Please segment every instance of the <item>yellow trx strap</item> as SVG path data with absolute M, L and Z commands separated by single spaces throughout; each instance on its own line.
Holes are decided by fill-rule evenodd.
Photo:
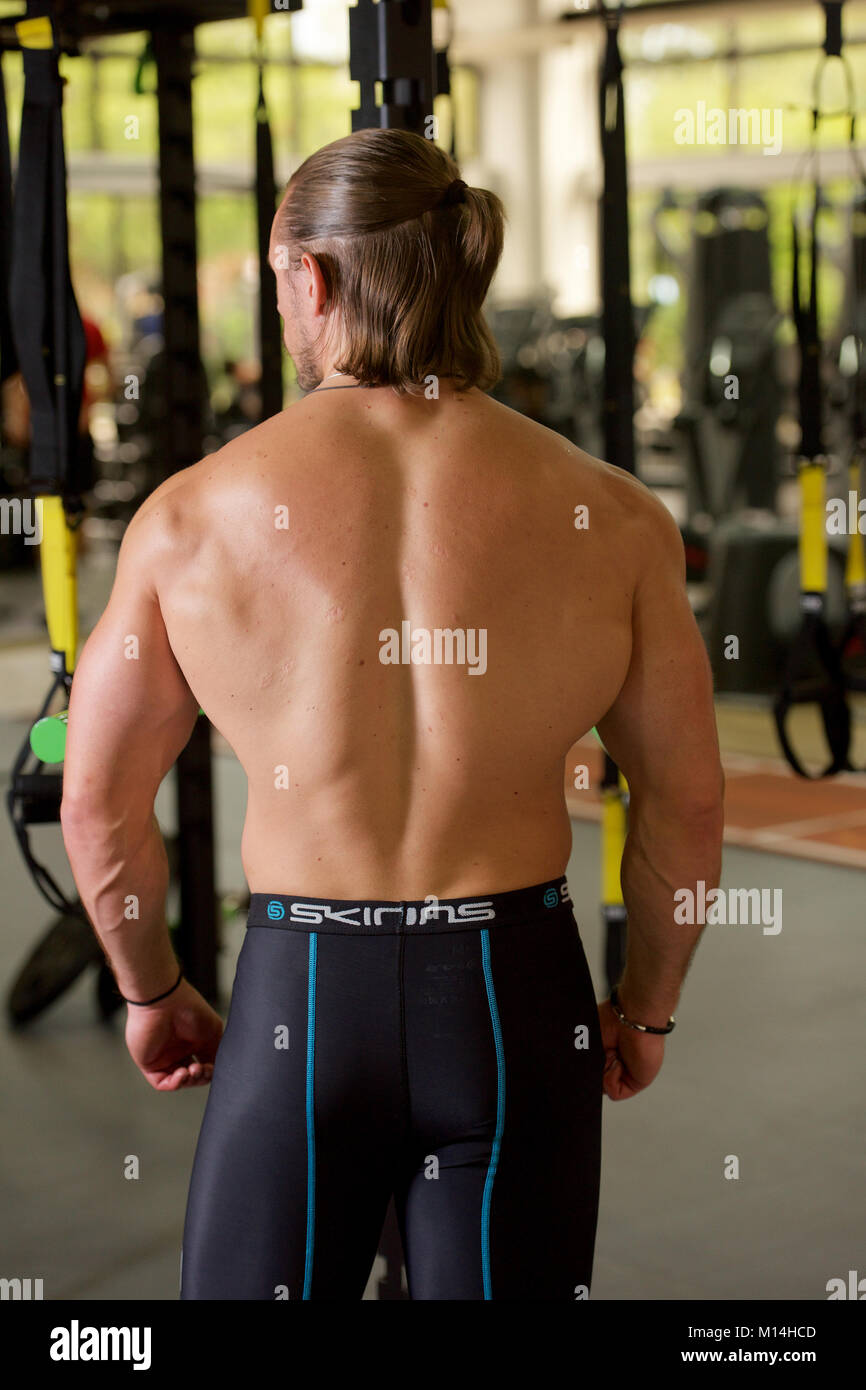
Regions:
M 270 7 L 269 0 L 248 0 L 247 6 L 248 16 L 253 19 L 257 41 L 261 42 L 263 37 L 265 16 L 270 12 Z
M 627 916 L 621 885 L 621 868 L 628 827 L 628 804 L 629 796 L 627 780 L 605 748 L 597 729 L 593 728 L 604 753 L 603 769 L 600 787 L 602 799 L 601 836 L 601 913 L 605 936 L 605 970 L 609 987 L 613 987 L 620 979 L 625 962 L 627 931 Z
M 850 534 L 846 561 L 845 584 L 848 609 L 848 619 L 840 646 L 842 674 L 848 690 L 866 694 L 866 555 L 863 538 L 859 528 L 860 515 L 859 502 L 861 471 L 864 455 L 857 448 L 849 464 L 849 504 L 852 508 L 855 524 Z
M 42 582 L 53 667 L 60 674 L 71 676 L 74 671 L 78 642 L 77 587 L 76 578 L 77 532 L 69 523 L 62 498 L 56 495 L 38 497 L 37 503 L 42 519 L 42 539 L 40 547 Z
M 866 554 L 864 550 L 863 537 L 856 525 L 850 537 L 846 561 L 845 580 L 846 589 L 851 593 L 866 584 Z M 860 458 L 855 455 L 849 465 L 849 491 L 853 494 L 854 508 L 854 516 L 859 519 L 860 467 Z
M 628 788 L 623 774 L 619 771 L 617 784 L 602 788 L 602 855 L 601 892 L 603 908 L 623 906 L 621 882 L 621 865 L 627 830 L 626 796 Z
M 826 527 L 825 494 L 825 467 L 823 462 L 804 461 L 801 465 L 798 475 L 801 506 L 801 518 L 799 542 L 800 581 L 801 593 L 826 594 L 827 585 L 828 546 Z
M 15 24 L 15 30 L 18 41 L 22 48 L 50 50 L 53 46 L 53 35 L 51 21 L 48 16 L 40 16 L 22 20 Z

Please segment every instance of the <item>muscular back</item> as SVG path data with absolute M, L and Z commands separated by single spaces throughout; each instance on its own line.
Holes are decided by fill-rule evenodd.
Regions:
M 325 388 L 170 480 L 148 504 L 162 540 L 155 587 L 171 650 L 194 697 L 237 754 L 249 782 L 242 857 L 251 891 L 296 892 L 343 897 L 415 898 L 504 891 L 564 872 L 572 842 L 562 787 L 566 752 L 612 707 L 630 669 L 635 584 L 663 510 L 642 485 L 477 391 L 433 401 L 397 398 L 392 391 Z M 382 662 L 388 632 L 408 623 L 415 642 L 418 628 L 469 634 L 463 662 Z

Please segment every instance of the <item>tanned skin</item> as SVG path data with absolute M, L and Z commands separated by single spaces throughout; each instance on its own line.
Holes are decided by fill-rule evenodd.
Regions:
M 629 782 L 631 810 L 621 879 L 630 927 L 620 1006 L 631 1019 L 661 1027 L 675 1009 L 700 928 L 674 924 L 674 892 L 701 879 L 714 888 L 720 876 L 723 786 L 708 659 L 686 596 L 683 543 L 668 510 L 641 483 L 475 389 L 459 391 L 443 377 L 436 396 L 399 396 L 389 387 L 351 389 L 353 377 L 337 376 L 339 330 L 315 256 L 305 255 L 295 270 L 275 272 L 286 345 L 308 396 L 162 484 L 142 505 L 125 533 L 110 602 L 82 652 L 71 695 L 62 815 L 64 837 L 79 891 L 126 998 L 144 1001 L 170 988 L 178 974 L 164 919 L 168 865 L 153 807 L 158 786 L 189 738 L 200 707 L 233 748 L 249 780 L 242 858 L 251 892 L 394 900 L 489 895 L 563 875 L 573 842 L 564 793 L 564 760 L 573 743 L 594 726 Z M 209 1082 L 222 1028 L 219 1016 L 186 980 L 160 1004 L 128 1010 L 126 1037 L 131 1056 L 150 1084 L 162 1091 Z M 487 671 L 473 676 L 466 664 L 382 664 L 380 631 L 414 627 L 486 630 Z M 606 1000 L 598 1006 L 607 1058 L 604 1087 L 611 1099 L 627 1099 L 650 1084 L 662 1064 L 665 1041 L 622 1026 Z M 588 526 L 574 527 L 579 506 L 587 507 Z

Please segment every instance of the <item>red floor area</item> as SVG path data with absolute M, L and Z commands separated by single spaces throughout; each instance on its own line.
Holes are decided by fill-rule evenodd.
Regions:
M 781 760 L 729 755 L 722 757 L 726 778 L 726 843 L 859 868 L 866 868 L 866 774 L 848 773 L 814 783 L 797 777 Z M 566 793 L 570 814 L 577 819 L 598 819 L 600 812 L 599 784 L 602 768 L 602 753 L 594 735 L 590 735 L 571 748 L 566 766 Z M 589 770 L 589 789 L 579 792 L 573 787 L 574 768 L 583 763 Z

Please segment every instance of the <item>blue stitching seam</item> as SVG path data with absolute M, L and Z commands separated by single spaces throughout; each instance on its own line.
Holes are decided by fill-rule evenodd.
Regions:
M 491 1300 L 490 1248 L 489 1226 L 493 1184 L 498 1162 L 504 1125 L 505 1083 L 504 1046 L 492 975 L 489 936 L 489 929 L 481 929 L 483 968 L 495 1043 L 497 1067 L 497 1112 L 496 1129 L 483 1193 L 481 1226 L 483 1295 L 485 1301 Z
M 304 1284 L 302 1299 L 308 1301 L 310 1296 L 313 1262 L 315 1200 L 315 1141 L 314 1118 L 314 1058 L 315 1036 L 316 980 L 316 957 L 317 935 L 311 932 L 309 946 L 306 1081 L 307 1176 L 307 1210 Z

